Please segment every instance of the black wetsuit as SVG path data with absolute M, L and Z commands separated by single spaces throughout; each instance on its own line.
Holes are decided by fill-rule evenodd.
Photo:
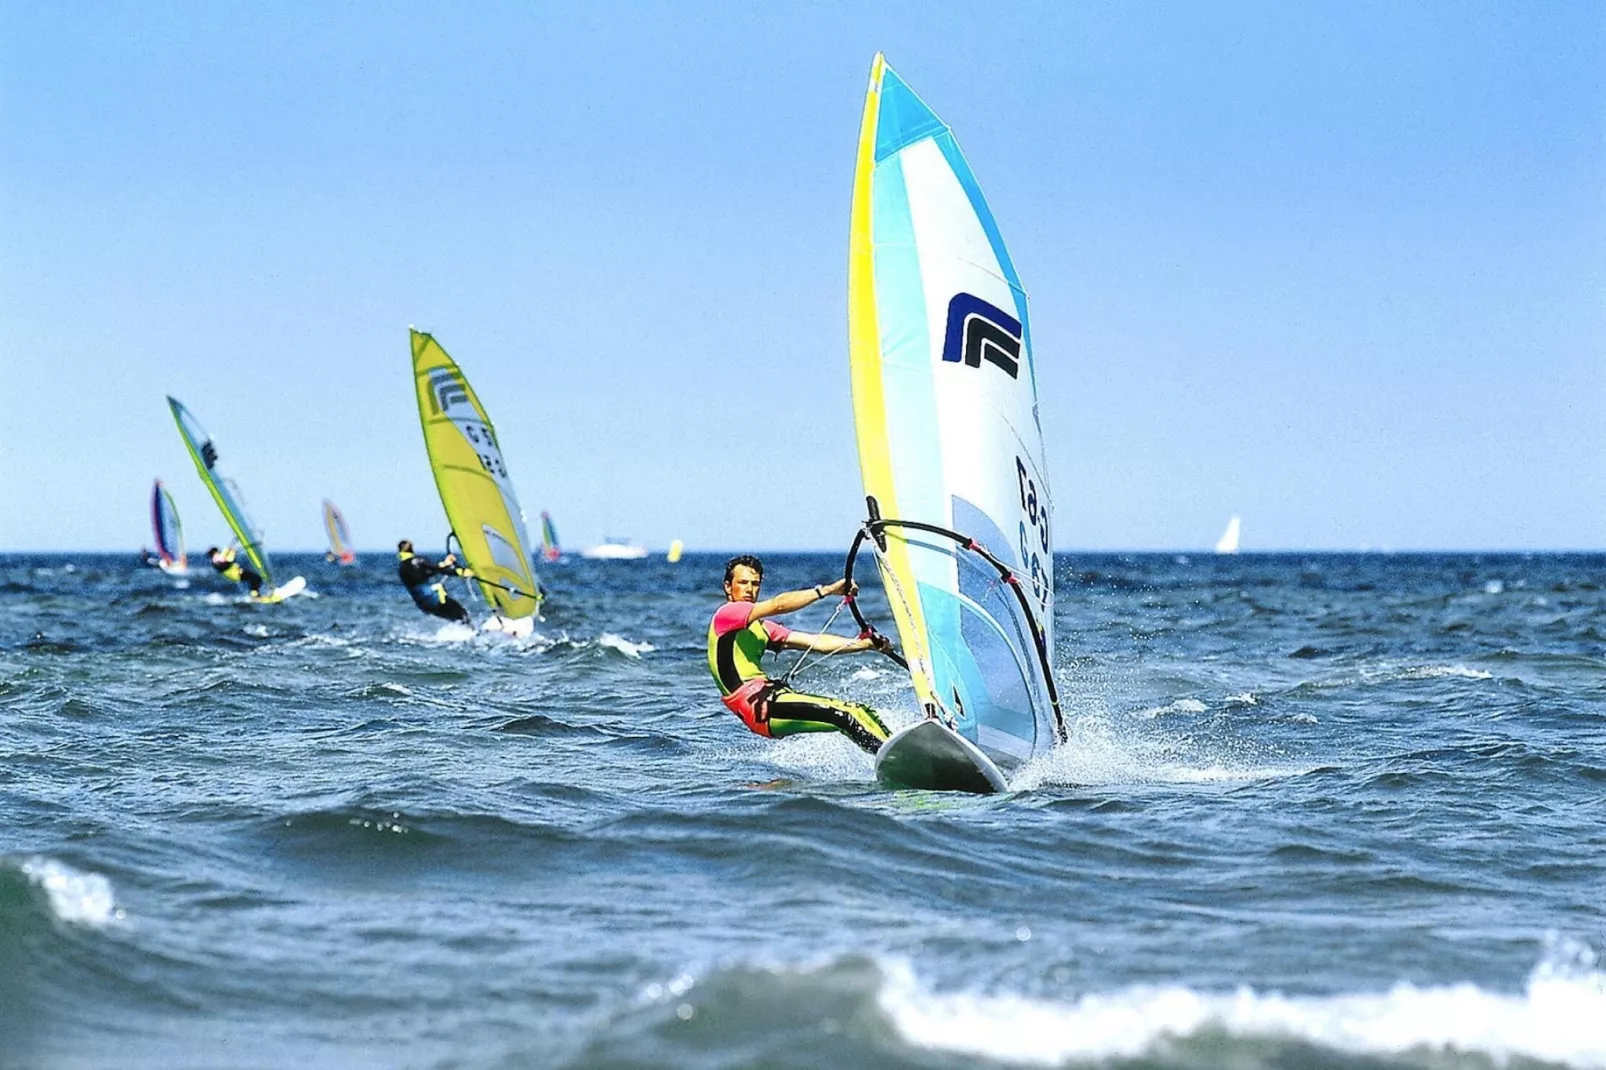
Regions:
M 447 594 L 442 577 L 462 574 L 461 570 L 452 566 L 444 566 L 412 553 L 401 553 L 399 557 L 398 576 L 417 606 L 425 613 L 456 622 L 469 623 L 470 615 L 465 607 Z

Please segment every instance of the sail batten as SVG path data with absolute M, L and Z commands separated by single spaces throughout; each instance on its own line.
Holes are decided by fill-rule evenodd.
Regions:
M 218 468 L 219 454 L 214 442 L 190 412 L 177 399 L 168 396 L 170 409 L 201 479 L 222 513 L 242 551 L 268 588 L 273 588 L 272 567 L 262 541 L 262 535 L 246 511 L 243 495 L 236 484 Z
M 1051 509 L 1037 405 L 1027 299 L 998 226 L 950 129 L 878 56 L 874 62 L 860 138 L 850 233 L 849 298 L 850 365 L 863 487 L 886 522 L 869 524 L 881 545 L 876 554 L 918 698 L 1000 765 L 1014 765 L 1052 746 L 1062 733 L 1053 683 Z
M 454 536 L 485 600 L 505 619 L 532 618 L 538 611 L 541 594 L 531 564 L 525 523 L 491 420 L 460 368 L 432 336 L 415 330 L 410 332 L 416 393 L 425 442 L 437 488 Z

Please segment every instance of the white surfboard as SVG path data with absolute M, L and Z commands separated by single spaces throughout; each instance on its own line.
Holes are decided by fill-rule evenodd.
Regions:
M 253 600 L 263 603 L 276 603 L 304 592 L 306 585 L 304 577 L 298 575 L 273 589 L 268 593 Z
M 936 719 L 929 718 L 896 732 L 878 751 L 875 765 L 878 781 L 889 786 L 941 791 L 959 791 L 986 794 L 1007 791 L 1006 781 L 996 765 L 975 745 Z
M 526 638 L 533 634 L 534 617 L 507 618 L 497 615 L 493 615 L 482 624 L 482 630 L 499 632 L 515 638 Z

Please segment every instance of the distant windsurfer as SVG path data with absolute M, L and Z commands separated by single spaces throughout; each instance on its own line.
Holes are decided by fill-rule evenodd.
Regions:
M 163 558 L 158 554 L 154 553 L 147 549 L 141 549 L 141 565 L 145 567 L 156 568 L 162 567 L 163 563 Z
M 220 549 L 214 546 L 208 549 L 207 554 L 213 568 L 227 580 L 240 583 L 247 587 L 252 597 L 260 597 L 260 591 L 264 581 L 261 575 L 237 560 L 236 550 L 232 546 L 226 549 Z
M 762 601 L 758 600 L 764 568 L 758 557 L 742 554 L 727 561 L 724 577 L 725 604 L 715 613 L 708 634 L 708 666 L 723 695 L 722 701 L 754 733 L 771 738 L 807 732 L 838 731 L 872 755 L 888 737 L 888 730 L 874 711 L 862 705 L 792 690 L 785 682 L 769 680 L 759 664 L 764 652 L 785 649 L 834 653 L 888 649 L 885 637 L 850 638 L 791 630 L 769 618 L 793 612 L 844 591 L 846 580 L 778 594 Z
M 418 608 L 428 614 L 459 623 L 470 624 L 470 614 L 462 604 L 448 595 L 442 577 L 449 576 L 474 577 L 471 569 L 457 566 L 455 555 L 449 554 L 437 563 L 415 554 L 411 541 L 404 539 L 398 543 L 398 575 Z

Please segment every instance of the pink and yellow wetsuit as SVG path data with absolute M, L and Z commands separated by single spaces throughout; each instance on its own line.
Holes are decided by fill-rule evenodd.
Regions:
M 867 707 L 827 697 L 797 692 L 766 677 L 760 663 L 765 651 L 780 650 L 791 633 L 790 629 L 770 619 L 750 620 L 754 602 L 727 602 L 715 613 L 708 634 L 709 669 L 721 691 L 724 704 L 735 713 L 750 730 L 762 736 L 780 737 L 803 732 L 840 731 L 869 753 L 874 754 L 889 733 L 877 715 Z

